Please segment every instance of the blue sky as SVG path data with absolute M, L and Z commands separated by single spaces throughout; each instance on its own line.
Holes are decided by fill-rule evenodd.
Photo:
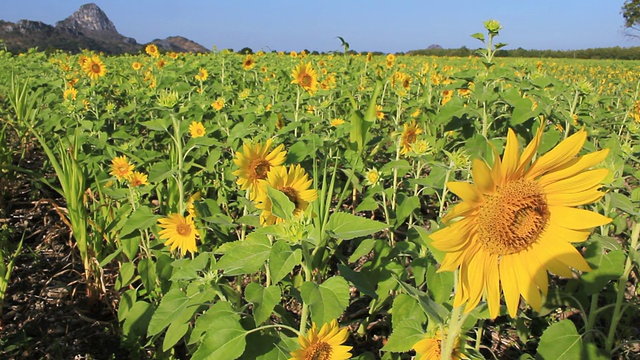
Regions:
M 483 30 L 482 21 L 494 18 L 504 26 L 498 41 L 509 43 L 508 49 L 553 49 L 566 50 L 618 46 L 640 46 L 640 39 L 633 39 L 623 35 L 623 19 L 620 11 L 624 0 L 452 0 L 448 1 L 408 0 L 387 1 L 369 0 L 326 0 L 321 2 L 284 0 L 205 1 L 127 0 L 94 0 L 96 4 L 106 13 L 121 34 L 134 38 L 140 43 L 176 35 L 183 36 L 208 47 L 240 49 L 298 51 L 305 49 L 323 51 L 341 50 L 340 42 L 335 36 L 343 36 L 354 51 L 404 52 L 437 44 L 447 48 L 469 47 L 474 49 L 482 44 L 468 35 Z M 0 4 L 0 19 L 13 22 L 23 19 L 37 20 L 52 25 L 68 16 L 89 1 L 61 0 L 2 0 Z

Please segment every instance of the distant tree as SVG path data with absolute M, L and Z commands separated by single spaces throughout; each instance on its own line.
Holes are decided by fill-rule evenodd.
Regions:
M 252 49 L 248 47 L 245 47 L 243 48 L 237 53 L 246 55 L 249 54 L 253 54 L 253 50 Z
M 622 14 L 625 21 L 625 28 L 628 30 L 640 31 L 640 0 L 626 0 L 622 8 Z M 638 37 L 638 35 L 633 34 L 627 31 L 627 35 Z

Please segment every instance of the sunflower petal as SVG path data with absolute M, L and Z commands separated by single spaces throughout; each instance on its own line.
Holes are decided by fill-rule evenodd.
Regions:
M 502 178 L 509 179 L 513 176 L 517 169 L 519 162 L 519 156 L 520 158 L 518 140 L 515 134 L 512 129 L 509 129 L 508 132 L 506 145 L 502 160 Z
M 540 186 L 544 187 L 548 184 L 570 177 L 598 164 L 600 164 L 609 155 L 609 149 L 605 149 L 596 152 L 587 154 L 575 159 L 563 168 L 543 175 L 538 181 Z
M 610 223 L 612 219 L 592 211 L 562 206 L 549 206 L 550 214 L 550 222 L 569 229 L 582 230 L 604 225 Z
M 484 160 L 478 159 L 474 159 L 473 164 L 472 170 L 473 180 L 480 192 L 485 193 L 493 193 L 495 190 L 495 184 L 492 176 L 492 172 Z
M 590 189 L 602 182 L 602 181 L 609 173 L 609 169 L 598 169 L 594 170 L 588 171 L 549 184 L 543 187 L 545 194 L 564 193 L 576 193 Z
M 491 318 L 495 318 L 499 315 L 500 307 L 500 277 L 498 263 L 498 256 L 494 254 L 487 254 L 485 257 L 484 271 L 485 275 L 485 280 L 484 280 L 486 295 L 486 300 L 488 305 Z
M 543 174 L 549 171 L 551 171 L 566 164 L 574 158 L 582 148 L 586 139 L 587 135 L 586 131 L 581 130 L 561 142 L 554 148 L 536 160 L 526 174 L 527 179 L 534 179 Z
M 517 170 L 515 176 L 519 177 L 523 174 L 526 167 L 530 164 L 531 160 L 536 153 L 538 149 L 542 136 L 544 132 L 544 124 L 541 124 L 536 134 L 531 142 L 527 146 L 524 150 L 521 156 Z
M 447 187 L 455 194 L 459 197 L 465 202 L 480 203 L 484 201 L 482 193 L 478 191 L 478 188 L 474 185 L 470 183 L 464 182 L 448 182 Z
M 514 270 L 515 263 L 514 265 L 513 257 L 509 256 L 501 256 L 499 266 L 500 274 L 500 278 L 507 308 L 510 316 L 516 318 L 519 303 L 520 291 L 517 276 Z
M 547 194 L 547 204 L 553 206 L 564 206 L 568 207 L 589 204 L 599 201 L 606 193 L 596 190 L 601 186 L 597 186 L 589 190 L 576 193 L 559 193 Z

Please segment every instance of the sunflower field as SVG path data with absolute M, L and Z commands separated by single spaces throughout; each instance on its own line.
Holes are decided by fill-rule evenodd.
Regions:
M 17 321 L 20 316 L 20 272 L 48 246 L 61 243 L 77 278 L 64 284 L 61 299 L 84 305 L 68 316 L 87 318 L 118 338 L 117 347 L 133 358 L 182 359 L 332 359 L 618 359 L 640 357 L 639 265 L 640 175 L 640 64 L 634 61 L 517 59 L 494 58 L 499 23 L 486 22 L 485 32 L 472 35 L 487 46 L 475 57 L 457 58 L 341 53 L 313 55 L 304 52 L 239 54 L 221 50 L 206 54 L 162 53 L 153 44 L 137 55 L 108 56 L 87 52 L 77 55 L 33 51 L 18 55 L 0 52 L 0 355 L 11 358 L 65 358 L 64 350 L 30 350 L 37 339 L 26 337 Z M 37 232 L 17 210 L 36 206 L 50 209 Z M 107 308 L 112 316 L 95 321 L 95 308 Z M 47 234 L 54 226 L 60 229 L 53 241 Z

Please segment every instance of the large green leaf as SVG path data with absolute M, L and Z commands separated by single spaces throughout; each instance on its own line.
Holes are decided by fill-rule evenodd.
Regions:
M 200 306 L 214 297 L 213 290 L 210 288 L 204 291 L 199 291 L 188 297 L 181 289 L 175 288 L 166 293 L 154 313 L 149 324 L 148 333 L 151 336 L 158 334 L 168 326 L 173 323 L 185 323 L 194 317 Z
M 253 303 L 253 312 L 256 325 L 257 324 L 261 324 L 269 318 L 275 306 L 280 302 L 281 296 L 280 288 L 277 286 L 272 286 L 265 288 L 260 284 L 252 282 L 248 284 L 245 290 L 245 297 L 247 301 Z
M 269 257 L 269 268 L 271 275 L 271 281 L 274 285 L 290 273 L 295 266 L 300 264 L 302 259 L 302 253 L 300 249 L 292 249 L 290 244 L 285 241 L 279 240 L 272 247 Z
M 537 351 L 536 359 L 546 360 L 551 359 L 565 359 L 570 360 L 575 359 L 577 360 L 582 358 L 582 341 L 581 337 L 572 321 L 568 320 L 563 320 L 548 327 L 541 336 Z
M 609 281 L 618 279 L 624 273 L 624 264 L 626 257 L 624 251 L 620 250 L 613 250 L 608 252 L 604 251 L 600 242 L 595 241 L 589 245 L 585 258 L 593 270 L 582 275 L 582 280 L 587 294 L 592 295 L 599 293 L 606 285 Z
M 393 301 L 391 312 L 392 328 L 396 329 L 400 327 L 401 323 L 407 320 L 414 320 L 423 325 L 427 320 L 426 314 L 422 310 L 418 301 L 413 297 L 406 294 L 398 294 Z
M 253 233 L 243 241 L 239 241 L 235 242 L 235 246 L 229 248 L 222 258 L 213 266 L 213 270 L 223 270 L 225 276 L 234 276 L 244 274 L 249 274 L 257 272 L 265 263 L 271 252 L 271 245 L 267 236 L 259 234 Z
M 142 205 L 131 214 L 126 222 L 120 232 L 120 236 L 125 236 L 131 233 L 136 230 L 141 230 L 146 229 L 154 225 L 161 216 L 153 214 L 150 208 L 146 206 Z
M 327 323 L 341 315 L 348 305 L 350 296 L 348 283 L 342 276 L 335 276 L 330 278 L 322 284 L 318 285 L 312 282 L 305 282 L 301 288 L 301 294 L 303 301 L 310 307 L 312 320 L 320 327 L 323 324 Z
M 209 325 L 205 335 L 198 349 L 193 355 L 192 360 L 203 360 L 207 359 L 214 360 L 221 360 L 219 359 L 231 360 L 236 359 L 241 356 L 245 349 L 246 345 L 246 339 L 247 331 L 241 325 L 239 321 L 239 316 L 229 317 L 220 317 L 213 318 Z
M 408 319 L 406 320 L 402 320 L 398 325 L 393 327 L 393 331 L 386 344 L 382 349 L 383 351 L 398 352 L 405 352 L 410 350 L 414 344 L 421 340 L 424 336 L 423 324 L 419 320 L 413 319 Z
M 267 193 L 272 203 L 272 210 L 273 215 L 286 220 L 290 220 L 293 216 L 294 211 L 296 206 L 283 192 L 276 189 L 270 186 L 267 186 Z
M 342 212 L 335 212 L 330 217 L 326 227 L 326 232 L 334 238 L 346 240 L 369 235 L 387 228 L 389 227 L 385 224 L 377 221 L 354 215 Z

